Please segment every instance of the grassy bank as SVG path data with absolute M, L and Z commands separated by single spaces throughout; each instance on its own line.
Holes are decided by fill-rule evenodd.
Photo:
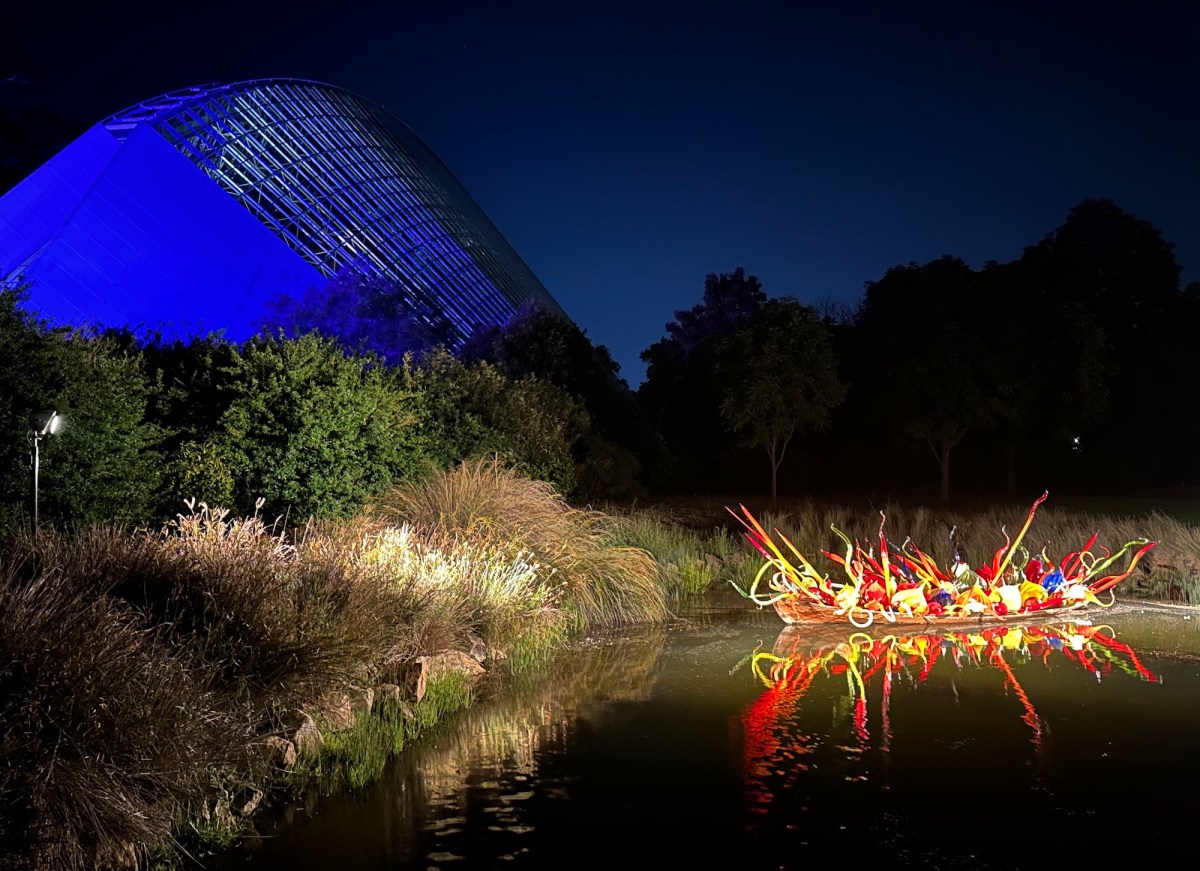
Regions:
M 406 743 L 473 699 L 475 677 L 483 670 L 524 671 L 541 663 L 559 644 L 594 629 L 630 623 L 665 623 L 674 600 L 734 581 L 744 587 L 762 564 L 726 511 L 689 523 L 663 508 L 592 511 L 570 506 L 548 485 L 519 477 L 494 463 L 477 461 L 388 492 L 351 520 L 286 529 L 257 517 L 237 518 L 201 504 L 158 531 L 95 527 L 72 534 L 12 532 L 4 541 L 0 581 L 0 868 L 169 867 L 177 858 L 234 842 L 254 813 L 306 791 L 352 789 L 371 783 Z M 1199 602 L 1200 530 L 1165 514 L 1111 515 L 1042 507 L 1029 540 L 1077 550 L 1096 532 L 1100 544 L 1117 545 L 1142 535 L 1160 541 L 1145 569 L 1121 588 L 1129 595 Z M 958 515 L 890 504 L 883 508 L 892 539 L 910 538 L 938 557 L 952 526 L 969 553 L 986 559 L 1025 518 L 1021 508 Z M 831 525 L 865 541 L 878 534 L 880 516 L 848 506 L 798 502 L 779 512 L 755 511 L 764 526 L 782 531 L 823 570 L 821 551 L 836 544 Z

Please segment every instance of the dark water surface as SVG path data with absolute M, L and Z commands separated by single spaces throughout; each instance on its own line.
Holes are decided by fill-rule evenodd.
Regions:
M 238 850 L 202 861 L 205 869 L 468 869 L 709 867 L 759 869 L 882 861 L 894 867 L 971 868 L 1081 867 L 1118 862 L 1132 848 L 1141 862 L 1172 861 L 1193 851 L 1200 819 L 1200 610 L 1129 602 L 1078 613 L 1074 623 L 960 629 L 918 638 L 879 626 L 856 636 L 849 625 L 799 631 L 737 598 L 714 595 L 685 608 L 672 625 L 590 639 L 561 658 L 550 672 L 491 692 L 437 733 L 413 744 L 370 788 L 290 809 L 287 820 Z

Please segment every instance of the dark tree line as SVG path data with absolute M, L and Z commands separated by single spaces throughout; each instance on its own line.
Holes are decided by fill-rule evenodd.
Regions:
M 806 313 L 802 327 L 743 270 L 707 277 L 702 302 L 666 324 L 666 335 L 641 355 L 649 368 L 637 398 L 665 439 L 676 463 L 667 487 L 676 492 L 737 492 L 781 485 L 794 491 L 840 493 L 850 490 L 928 496 L 948 501 L 961 492 L 995 497 L 1051 487 L 1079 492 L 1124 492 L 1198 483 L 1200 466 L 1190 446 L 1198 412 L 1190 401 L 1191 345 L 1199 320 L 1200 286 L 1182 288 L 1172 246 L 1151 223 L 1126 213 L 1109 200 L 1096 199 L 1073 207 L 1063 224 L 1010 263 L 990 263 L 977 271 L 950 255 L 922 264 L 898 265 L 867 285 L 857 309 L 841 317 L 786 300 Z M 792 424 L 780 429 L 777 416 L 789 401 L 795 401 Z M 785 467 L 779 451 L 802 437 L 803 451 L 792 448 Z M 746 448 L 753 444 L 767 447 L 767 463 Z M 772 441 L 761 434 L 773 428 L 788 437 Z M 827 344 L 837 379 L 828 378 Z M 748 425 L 761 431 L 747 441 Z M 743 405 L 733 416 L 731 402 Z
M 169 341 L 127 332 L 50 329 L 24 310 L 22 289 L 0 290 L 0 520 L 19 518 L 29 505 L 29 416 L 52 405 L 67 417 L 68 427 L 42 446 L 42 515 L 63 524 L 110 518 L 149 523 L 173 516 L 189 498 L 251 512 L 261 498 L 267 513 L 304 517 L 351 513 L 390 483 L 477 455 L 498 455 L 582 502 L 666 494 L 879 494 L 907 498 L 992 497 L 1030 491 L 1127 492 L 1197 483 L 1200 469 L 1192 444 L 1198 413 L 1191 399 L 1192 335 L 1200 319 L 1200 286 L 1179 287 L 1180 269 L 1159 230 L 1105 200 L 1089 200 L 1072 209 L 1063 224 L 1012 262 L 973 269 L 955 256 L 897 266 L 866 286 L 858 307 L 841 312 L 769 295 L 744 269 L 706 276 L 700 303 L 676 313 L 661 339 L 643 351 L 647 379 L 632 392 L 605 346 L 594 344 L 576 324 L 531 305 L 448 352 L 446 324 L 398 287 L 366 276 L 342 276 L 302 300 L 280 300 L 262 334 L 238 344 L 213 336 Z

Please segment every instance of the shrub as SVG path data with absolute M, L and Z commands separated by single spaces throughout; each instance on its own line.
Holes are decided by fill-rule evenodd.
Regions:
M 42 514 L 46 523 L 82 526 L 99 522 L 157 522 L 162 463 L 161 444 L 164 432 L 145 418 L 152 388 L 141 354 L 118 336 L 75 332 L 54 334 L 54 361 L 62 375 L 62 386 L 47 407 L 55 407 L 65 417 L 61 432 L 43 442 Z
M 233 353 L 227 387 L 230 399 L 215 436 L 224 463 L 233 477 L 238 508 L 247 513 L 253 500 L 262 498 L 272 514 L 288 514 L 304 521 L 312 517 L 342 517 L 352 515 L 368 499 L 395 479 L 424 468 L 426 461 L 418 440 L 417 423 L 423 414 L 418 398 L 372 356 L 347 356 L 335 341 L 313 333 L 292 340 L 259 336 Z
M 586 434 L 589 423 L 583 407 L 560 388 L 533 375 L 510 380 L 499 368 L 483 361 L 465 363 L 442 351 L 424 356 L 419 366 L 409 365 L 403 370 L 412 388 L 423 397 L 429 413 L 424 425 L 427 440 L 444 469 L 462 460 L 497 455 L 528 477 L 548 481 L 565 493 L 575 487 L 574 447 Z
M 53 407 L 65 420 L 60 433 L 41 442 L 40 456 L 39 514 L 44 525 L 63 525 L 105 520 L 144 522 L 154 517 L 158 495 L 161 430 L 144 419 L 152 385 L 140 354 L 119 337 L 78 330 L 52 330 L 20 311 L 21 294 L 0 288 L 0 347 L 5 348 L 0 367 L 0 514 L 12 518 L 29 504 L 30 490 L 27 437 L 31 414 Z

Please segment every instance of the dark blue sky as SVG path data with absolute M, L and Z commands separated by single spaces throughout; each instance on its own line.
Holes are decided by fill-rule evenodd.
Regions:
M 674 311 L 700 302 L 705 274 L 745 267 L 772 296 L 793 295 L 805 302 L 859 301 L 864 285 L 895 265 L 953 254 L 973 265 L 1010 260 L 1062 223 L 1071 207 L 1089 197 L 1105 197 L 1156 226 L 1175 247 L 1185 283 L 1200 279 L 1200 5 L 1192 0 L 1128 2 L 909 2 L 471 3 L 448 4 L 244 3 L 230 6 L 118 3 L 68 15 L 57 4 L 4 16 L 32 71 L 26 94 L 92 121 L 165 91 L 210 82 L 274 76 L 303 77 L 341 86 L 384 105 L 439 154 L 592 341 L 609 347 L 633 388 L 645 375 L 638 353 L 661 337 Z

